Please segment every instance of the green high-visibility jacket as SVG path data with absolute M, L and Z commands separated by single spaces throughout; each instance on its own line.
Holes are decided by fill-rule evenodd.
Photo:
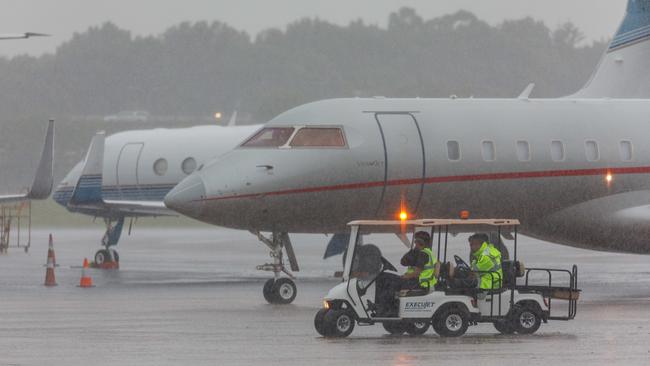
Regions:
M 430 248 L 423 248 L 422 252 L 426 253 L 429 259 L 427 263 L 421 272 L 420 271 L 419 280 L 420 286 L 424 288 L 433 289 L 437 282 L 437 278 L 435 276 L 435 266 L 437 259 Z
M 503 273 L 501 263 L 501 255 L 500 251 L 490 244 L 485 241 L 480 248 L 476 252 L 472 253 L 472 270 L 481 272 L 479 287 L 485 290 L 497 289 L 501 288 Z

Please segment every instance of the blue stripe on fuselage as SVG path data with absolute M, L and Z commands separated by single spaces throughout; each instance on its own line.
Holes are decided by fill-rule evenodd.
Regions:
M 154 201 L 162 201 L 168 192 L 175 186 L 174 184 L 156 185 L 126 186 L 101 186 L 101 181 L 97 184 L 88 184 L 89 181 L 80 182 L 77 195 L 77 203 L 90 203 L 99 202 L 103 199 L 110 200 L 121 200 Z M 74 191 L 74 187 L 63 187 L 56 190 L 53 194 L 53 199 L 59 204 L 66 207 L 72 198 Z M 81 202 L 80 198 L 85 200 Z M 95 199 L 99 196 L 99 200 Z

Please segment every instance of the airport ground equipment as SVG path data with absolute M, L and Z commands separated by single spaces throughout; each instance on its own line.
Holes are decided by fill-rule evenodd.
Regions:
M 392 334 L 408 333 L 412 335 L 424 334 L 430 326 L 442 337 L 454 337 L 463 335 L 469 326 L 481 323 L 492 323 L 501 334 L 532 334 L 538 330 L 542 322 L 550 320 L 571 320 L 576 316 L 579 293 L 577 286 L 577 267 L 567 270 L 544 268 L 526 268 L 517 259 L 517 234 L 518 220 L 506 219 L 453 220 L 447 219 L 421 219 L 396 221 L 354 221 L 349 223 L 351 234 L 343 274 L 343 282 L 331 289 L 324 299 L 324 307 L 315 315 L 314 324 L 318 333 L 327 337 L 345 337 L 351 334 L 356 324 L 361 325 L 382 324 L 385 330 Z M 377 283 L 382 274 L 397 274 L 397 270 L 383 255 L 379 247 L 373 244 L 363 244 L 362 236 L 375 233 L 393 233 L 408 247 L 413 248 L 413 241 L 408 239 L 407 234 L 426 230 L 437 243 L 436 255 L 441 264 L 436 266 L 435 274 L 439 282 L 434 289 L 403 290 L 396 294 L 397 313 L 388 315 L 377 313 L 379 301 Z M 499 236 L 512 237 L 514 242 L 513 260 L 502 261 L 503 274 L 502 285 L 499 289 L 483 290 L 477 288 L 477 278 L 482 275 L 499 276 L 494 272 L 475 272 L 460 256 L 454 256 L 455 266 L 447 261 L 448 235 L 478 231 L 496 231 Z M 551 311 L 552 300 L 568 300 L 567 313 L 559 315 Z M 567 286 L 557 286 L 558 275 L 567 278 Z
M 21 248 L 27 253 L 31 246 L 31 201 L 22 201 L 8 204 L 0 205 L 0 253 L 7 253 L 9 248 Z M 25 236 L 28 238 L 25 243 Z

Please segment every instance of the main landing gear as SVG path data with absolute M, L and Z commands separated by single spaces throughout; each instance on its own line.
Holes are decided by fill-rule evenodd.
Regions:
M 117 251 L 110 247 L 116 246 L 119 241 L 124 223 L 124 217 L 121 217 L 114 221 L 109 218 L 103 218 L 106 225 L 106 231 L 101 241 L 101 243 L 104 248 L 97 251 L 95 255 L 93 265 L 95 268 L 106 269 L 119 269 L 119 256 Z
M 294 301 L 297 294 L 297 288 L 294 281 L 295 277 L 284 265 L 283 260 L 283 249 L 286 249 L 286 253 L 289 261 L 291 271 L 295 272 L 299 271 L 298 265 L 293 248 L 287 233 L 272 233 L 268 238 L 258 232 L 254 232 L 260 241 L 270 248 L 270 256 L 273 260 L 273 263 L 268 263 L 255 267 L 259 270 L 269 271 L 273 272 L 274 278 L 268 280 L 263 287 L 263 293 L 265 300 L 271 304 L 288 304 Z M 289 278 L 279 276 L 281 272 L 285 273 Z

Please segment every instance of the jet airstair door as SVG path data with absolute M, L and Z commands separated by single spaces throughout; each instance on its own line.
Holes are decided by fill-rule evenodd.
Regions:
M 377 213 L 378 218 L 396 219 L 403 208 L 411 216 L 417 212 L 422 193 L 425 170 L 424 151 L 423 142 L 417 121 L 412 114 L 377 114 L 376 118 L 382 132 L 385 149 L 385 182 L 383 198 Z
M 130 143 L 124 145 L 121 150 L 118 159 L 116 170 L 116 177 L 120 198 L 126 200 L 136 200 L 140 197 L 138 171 L 138 164 L 144 144 L 142 143 Z

